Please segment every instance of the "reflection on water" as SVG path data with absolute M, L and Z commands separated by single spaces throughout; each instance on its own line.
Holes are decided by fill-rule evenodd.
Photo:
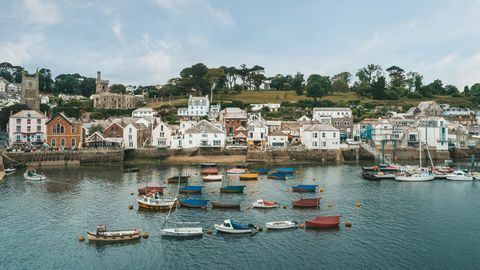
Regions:
M 10 269 L 123 269 L 154 268 L 177 269 L 195 268 L 202 269 L 259 269 L 377 268 L 431 268 L 440 269 L 463 268 L 480 264 L 480 228 L 478 221 L 480 217 L 480 182 L 453 182 L 444 180 L 425 183 L 414 183 L 389 181 L 373 182 L 360 179 L 360 166 L 355 164 L 333 165 L 306 165 L 297 167 L 298 173 L 286 181 L 269 179 L 262 174 L 258 181 L 240 181 L 233 176 L 228 183 L 246 185 L 245 194 L 220 194 L 221 182 L 203 183 L 197 166 L 185 166 L 181 168 L 151 164 L 140 165 L 140 172 L 124 173 L 121 165 L 92 165 L 67 168 L 44 168 L 43 172 L 48 178 L 47 182 L 26 182 L 19 170 L 0 184 L 0 250 L 1 268 Z M 167 227 L 175 226 L 176 222 L 200 222 L 194 226 L 212 229 L 213 234 L 185 241 L 163 238 L 160 233 L 167 213 L 138 210 L 136 203 L 137 188 L 153 181 L 165 186 L 165 196 L 175 196 L 178 184 L 167 184 L 166 179 L 180 172 L 191 175 L 189 185 L 204 185 L 203 195 L 182 195 L 182 197 L 211 200 L 241 200 L 241 209 L 213 209 L 209 206 L 207 210 L 180 207 L 171 213 Z M 331 215 L 342 214 L 341 227 L 331 230 L 291 229 L 282 231 L 268 230 L 255 234 L 235 235 L 216 233 L 212 225 L 230 219 L 243 223 L 251 223 L 264 228 L 267 221 L 294 220 L 301 224 L 317 215 Z M 78 241 L 78 237 L 95 228 L 99 224 L 106 224 L 113 229 L 139 228 L 150 234 L 149 238 L 130 243 L 98 244 Z M 319 195 L 322 199 L 319 209 L 292 208 L 292 201 Z M 291 187 L 302 183 L 319 185 L 324 191 L 311 194 L 292 193 Z M 253 209 L 251 203 L 258 199 L 277 201 L 281 206 L 274 209 Z M 352 228 L 345 228 L 344 223 L 347 219 L 353 222 Z M 356 207 L 355 202 L 361 202 L 361 207 Z M 135 206 L 133 210 L 128 209 L 129 204 Z

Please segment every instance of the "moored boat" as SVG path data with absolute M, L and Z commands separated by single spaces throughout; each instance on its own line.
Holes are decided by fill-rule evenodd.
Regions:
M 201 175 L 217 175 L 219 171 L 218 168 L 214 167 L 209 167 L 201 169 Z
M 268 174 L 269 170 L 270 169 L 264 168 L 257 168 L 253 170 L 250 172 L 261 174 Z
M 295 171 L 295 169 L 291 167 L 281 167 L 283 168 L 278 168 L 277 167 L 276 172 L 286 174 L 293 174 Z
M 221 193 L 243 193 L 245 186 L 246 185 L 228 185 L 230 186 L 221 187 L 220 190 Z
M 255 232 L 255 226 L 251 224 L 244 224 L 232 221 L 233 220 L 228 219 L 226 221 L 225 219 L 223 224 L 214 224 L 214 228 L 219 232 L 229 233 L 233 234 L 237 234 L 250 233 Z
M 181 206 L 193 208 L 206 208 L 209 201 L 208 200 L 196 199 L 179 199 L 179 203 Z
M 277 172 L 273 172 L 273 173 L 268 174 L 268 178 L 271 179 L 276 179 L 285 180 L 287 177 L 288 176 L 284 173 Z
M 300 199 L 293 202 L 293 206 L 296 207 L 301 207 L 305 208 L 318 207 L 320 204 L 320 198 L 303 198 L 305 199 Z
M 299 185 L 292 187 L 292 190 L 295 192 L 303 192 L 301 193 L 308 192 L 316 192 L 316 187 L 319 185 L 305 185 L 301 184 L 303 185 Z
M 260 199 L 253 203 L 252 204 L 253 208 L 262 208 L 266 209 L 270 208 L 274 208 L 278 207 L 278 203 L 272 201 L 268 201 Z
M 119 241 L 123 241 L 136 240 L 140 239 L 141 235 L 141 234 L 140 230 L 136 229 L 130 230 L 117 230 L 107 231 L 106 226 L 107 225 L 99 225 L 97 228 L 96 232 L 87 231 L 87 236 L 89 240 L 90 241 L 102 241 L 106 242 Z
M 395 174 L 391 173 L 388 173 L 371 171 L 369 172 L 363 172 L 361 177 L 367 180 L 377 181 L 380 180 L 394 180 L 395 178 Z
M 158 183 L 152 182 L 147 182 L 143 188 L 138 188 L 138 194 L 140 195 L 153 194 L 157 193 L 159 194 L 163 194 L 164 187 L 159 185 Z
M 202 193 L 203 186 L 185 186 L 179 189 L 180 194 L 181 193 L 190 194 L 198 194 Z
M 130 167 L 128 168 L 124 168 L 123 171 L 124 173 L 139 172 L 140 169 L 136 167 Z
M 400 167 L 395 165 L 382 164 L 378 166 L 374 166 L 362 167 L 363 172 L 364 171 L 374 171 L 391 172 L 397 172 L 401 169 Z
M 188 182 L 188 181 L 190 177 L 189 175 L 178 175 L 168 178 L 167 181 L 169 183 L 184 183 Z
M 10 168 L 5 168 L 4 170 L 7 175 L 10 174 L 14 173 L 16 170 L 16 169 L 12 167 Z
M 313 218 L 312 219 L 306 220 L 305 225 L 306 223 L 307 228 L 331 228 L 338 227 L 340 223 L 340 219 L 341 215 L 336 215 L 334 216 L 317 216 Z
M 24 175 L 23 175 L 26 180 L 37 181 L 46 180 L 46 176 L 42 174 L 36 172 L 36 170 L 33 170 L 29 169 L 25 171 Z
M 243 174 L 240 174 L 239 179 L 242 180 L 258 180 L 258 178 L 259 174 L 255 173 L 247 173 Z
M 177 237 L 181 238 L 192 237 L 199 237 L 203 236 L 203 228 L 199 227 L 175 227 L 177 228 L 172 228 L 162 229 L 161 234 L 162 237 Z
M 175 208 L 177 200 L 176 198 L 156 198 L 153 196 L 148 197 L 143 195 L 141 199 L 137 199 L 137 201 L 139 208 L 143 209 L 156 210 L 162 211 L 163 210 L 169 210 Z
M 459 171 L 455 171 L 452 173 L 447 175 L 446 178 L 447 180 L 458 181 L 473 181 L 474 179 L 475 178 L 471 175 L 463 171 L 457 170 Z
M 227 170 L 227 173 L 230 174 L 244 174 L 246 171 L 246 169 L 242 168 L 234 168 Z
M 419 172 L 409 173 L 408 172 L 401 174 L 396 174 L 395 176 L 395 180 L 397 181 L 410 182 L 418 182 L 431 181 L 435 179 L 434 175 L 430 173 L 426 172 Z
M 223 175 L 207 175 L 202 177 L 202 180 L 208 182 L 221 181 L 223 179 Z
M 272 229 L 276 230 L 285 229 L 296 228 L 297 226 L 297 222 L 293 221 L 276 221 L 272 222 L 267 222 L 266 224 L 266 228 L 268 229 Z
M 212 208 L 240 208 L 240 201 L 236 200 L 224 200 L 220 201 L 211 201 Z

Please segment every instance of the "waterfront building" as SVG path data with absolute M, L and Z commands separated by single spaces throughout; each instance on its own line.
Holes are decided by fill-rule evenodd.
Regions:
M 122 124 L 117 122 L 113 122 L 108 126 L 104 129 L 103 134 L 104 139 L 114 142 L 116 142 L 119 146 L 123 145 L 123 136 L 124 128 Z
M 265 121 L 269 132 L 277 131 L 281 130 L 281 127 L 282 121 L 274 120 L 267 120 Z
M 281 104 L 277 103 L 264 103 L 262 104 L 251 104 L 251 111 L 255 111 L 254 112 L 262 110 L 263 108 L 267 108 L 270 110 L 268 111 L 274 112 L 278 111 L 281 106 Z
M 222 122 L 225 129 L 228 143 L 233 143 L 235 135 L 236 135 L 235 131 L 240 127 L 247 127 L 248 116 L 246 111 L 235 107 L 230 108 L 226 108 L 220 112 L 219 121 Z
M 300 132 L 301 142 L 306 148 L 310 150 L 321 149 L 340 149 L 340 131 L 332 125 L 324 125 L 314 123 L 316 124 L 305 124 L 300 127 Z
M 171 127 L 167 124 L 163 122 L 158 122 L 152 131 L 152 146 L 156 147 L 157 148 L 170 148 L 172 141 L 172 137 L 173 131 Z
M 448 150 L 448 123 L 443 117 L 434 116 L 430 117 L 426 117 L 419 119 L 418 124 L 418 135 L 419 141 L 423 143 L 434 149 L 439 150 Z
M 74 118 L 70 118 L 66 117 L 63 113 L 59 113 L 46 122 L 46 130 L 47 142 L 49 146 L 55 149 L 64 149 L 81 148 L 82 146 L 84 133 L 83 130 L 82 123 Z
M 188 103 L 188 107 L 186 108 L 179 108 L 177 112 L 177 115 L 181 117 L 201 117 L 206 116 L 209 114 L 210 110 L 210 102 L 207 94 L 205 97 L 195 97 L 191 95 L 189 97 Z
M 281 131 L 287 135 L 289 143 L 292 145 L 300 144 L 301 143 L 300 134 L 300 127 L 305 123 L 301 123 L 296 121 L 282 121 L 281 126 Z
M 286 134 L 279 130 L 275 130 L 271 132 L 269 132 L 267 141 L 269 146 L 276 149 L 285 149 L 288 145 L 288 137 Z
M 133 111 L 132 113 L 132 117 L 135 118 L 152 117 L 156 116 L 155 115 L 155 111 L 153 108 L 149 108 L 143 107 L 144 108 L 139 108 Z
M 10 116 L 8 124 L 7 129 L 9 144 L 11 146 L 18 144 L 27 145 L 43 145 L 46 139 L 46 124 L 48 117 L 41 113 L 34 110 L 23 110 L 11 116 Z
M 225 131 L 214 126 L 213 124 L 206 120 L 202 120 L 185 130 L 183 137 L 183 142 L 179 144 L 184 148 L 212 147 L 220 148 L 225 146 Z
M 123 132 L 123 140 L 124 144 L 123 145 L 125 149 L 136 149 L 144 147 L 150 145 L 151 137 L 151 133 L 150 128 L 142 123 L 129 123 L 124 127 Z
M 383 141 L 388 142 L 393 140 L 394 138 L 393 133 L 394 135 L 394 128 L 390 121 L 386 119 L 379 119 L 375 125 L 374 124 L 372 130 L 371 134 L 371 138 L 376 145 L 381 145 Z
M 263 150 L 266 146 L 268 134 L 268 128 L 265 120 L 261 117 L 261 113 L 249 113 L 249 119 L 247 125 L 247 144 L 249 148 Z
M 330 123 L 336 128 L 345 136 L 352 139 L 353 129 L 353 117 L 351 108 L 341 107 L 318 107 L 313 109 L 313 115 L 312 120 L 317 121 L 321 124 L 323 119 L 323 123 L 326 124 L 327 118 L 331 118 Z
M 216 120 L 219 116 L 221 109 L 221 108 L 220 104 L 212 104 L 210 107 L 209 116 L 209 120 Z

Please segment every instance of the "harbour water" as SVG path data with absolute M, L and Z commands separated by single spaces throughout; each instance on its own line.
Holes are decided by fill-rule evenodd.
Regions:
M 312 165 L 297 167 L 298 172 L 292 180 L 269 180 L 263 176 L 257 181 L 242 182 L 248 186 L 244 195 L 229 194 L 222 198 L 242 199 L 242 210 L 201 210 L 181 208 L 172 213 L 171 221 L 199 221 L 201 226 L 212 228 L 214 223 L 220 223 L 227 218 L 264 227 L 265 222 L 279 220 L 295 220 L 301 223 L 318 214 L 324 215 L 343 214 L 341 226 L 334 230 L 310 230 L 264 231 L 254 235 L 205 234 L 202 238 L 181 241 L 161 238 L 160 232 L 166 213 L 138 211 L 135 201 L 137 188 L 147 181 L 162 181 L 177 172 L 177 167 L 145 164 L 138 173 L 122 173 L 121 167 L 114 165 L 43 169 L 49 180 L 42 182 L 24 181 L 21 171 L 8 177 L 0 185 L 0 269 L 239 269 L 451 269 L 455 268 L 476 269 L 480 263 L 480 182 L 455 182 L 443 180 L 421 183 L 403 183 L 392 181 L 373 182 L 360 179 L 361 167 L 355 164 L 339 165 Z M 139 228 L 149 233 L 150 237 L 134 243 L 108 244 L 96 244 L 77 241 L 80 235 L 85 235 L 87 230 L 94 230 L 98 224 L 107 224 L 110 229 L 122 229 Z M 324 189 L 320 210 L 292 209 L 291 202 L 303 195 L 291 191 L 289 187 L 302 183 L 319 185 Z M 201 198 L 213 200 L 221 197 L 219 190 L 221 183 L 202 183 L 198 167 L 185 167 L 185 171 L 193 176 L 190 183 L 204 185 L 204 193 Z M 260 198 L 276 201 L 289 207 L 263 211 L 251 208 L 251 202 Z M 177 184 L 166 184 L 166 193 L 174 193 Z M 346 220 L 352 221 L 353 225 L 350 229 L 343 225 Z M 136 205 L 133 210 L 128 210 L 128 205 Z M 360 208 L 354 205 L 360 201 Z

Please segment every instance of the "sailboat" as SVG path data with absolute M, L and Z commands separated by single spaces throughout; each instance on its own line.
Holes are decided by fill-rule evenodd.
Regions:
M 416 182 L 431 181 L 435 179 L 435 176 L 427 169 L 426 168 L 422 168 L 422 142 L 419 142 L 419 169 L 417 170 L 410 171 L 406 171 L 402 173 L 395 176 L 395 181 Z M 432 164 L 432 168 L 434 167 L 430 155 L 429 156 L 430 160 Z M 428 146 L 427 151 L 429 154 L 428 150 Z

